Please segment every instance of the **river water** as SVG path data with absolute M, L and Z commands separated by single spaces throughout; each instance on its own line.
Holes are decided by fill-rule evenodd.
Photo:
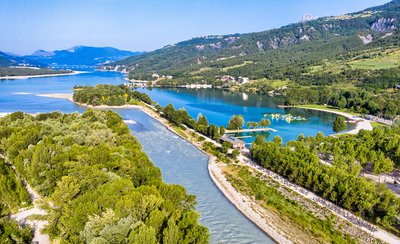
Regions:
M 194 146 L 167 130 L 164 126 L 141 111 L 134 109 L 115 109 L 123 118 L 132 120 L 137 123 L 128 125 L 132 132 L 138 139 L 142 145 L 144 150 L 156 166 L 161 169 L 164 180 L 169 183 L 175 183 L 185 186 L 189 193 L 197 196 L 197 209 L 201 215 L 201 223 L 209 228 L 211 235 L 210 243 L 273 243 L 273 241 L 246 218 L 227 200 L 214 184 L 208 174 L 207 165 L 208 158 Z M 194 118 L 200 112 L 208 118 L 210 122 L 222 125 L 226 124 L 232 114 L 243 114 L 245 119 L 257 121 L 267 113 L 289 113 L 304 116 L 307 120 L 288 123 L 280 120 L 272 121 L 272 127 L 278 130 L 274 133 L 263 133 L 270 140 L 275 135 L 280 135 L 285 141 L 296 138 L 300 132 L 306 135 L 314 135 L 319 131 L 329 134 L 333 133 L 331 126 L 335 116 L 327 113 L 310 111 L 298 110 L 285 111 L 275 106 L 281 102 L 280 98 L 271 98 L 263 96 L 235 94 L 214 90 L 157 89 L 142 90 L 149 94 L 152 99 L 163 105 L 173 103 L 176 108 L 184 107 Z M 77 111 L 81 113 L 84 109 L 66 100 L 41 97 L 35 95 L 42 93 L 71 93 L 74 85 L 93 85 L 102 83 L 115 84 L 124 83 L 124 78 L 120 73 L 91 71 L 87 73 L 77 75 L 0 81 L 0 113 L 7 112 L 21 111 L 31 113 L 57 111 L 68 113 Z M 245 138 L 248 143 L 252 138 Z

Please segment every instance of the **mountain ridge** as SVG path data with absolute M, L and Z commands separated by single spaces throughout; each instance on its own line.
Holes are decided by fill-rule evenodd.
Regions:
M 79 45 L 63 50 L 48 51 L 41 49 L 39 49 L 29 55 L 18 56 L 16 55 L 10 55 L 4 52 L 0 52 L 0 66 L 16 66 L 20 65 L 27 66 L 36 66 L 40 67 L 57 66 L 80 65 L 95 66 L 110 62 L 114 62 L 128 57 L 141 54 L 143 52 L 133 52 L 110 47 L 95 47 Z
M 252 55 L 263 55 L 268 58 L 267 53 L 276 50 L 280 50 L 291 47 L 302 46 L 307 46 L 307 43 L 320 42 L 329 42 L 342 38 L 342 45 L 346 45 L 350 40 L 354 44 L 351 48 L 359 47 L 376 40 L 388 34 L 392 34 L 398 31 L 400 25 L 399 21 L 400 15 L 400 1 L 396 0 L 386 4 L 366 9 L 358 12 L 337 16 L 320 17 L 318 19 L 286 25 L 279 28 L 258 32 L 239 34 L 217 35 L 198 37 L 183 41 L 134 57 L 130 57 L 126 59 L 112 63 L 110 68 L 119 65 L 121 69 L 127 69 L 133 78 L 146 78 L 151 73 L 161 73 L 167 75 L 173 75 L 173 70 L 181 69 L 206 63 L 215 62 L 228 59 L 240 59 L 240 57 L 250 57 Z
M 119 49 L 111 47 L 95 47 L 79 45 L 63 50 L 47 51 L 40 49 L 34 52 L 33 54 L 24 56 L 26 58 L 30 60 L 35 60 L 43 63 L 49 65 L 87 65 L 96 66 L 108 62 L 112 62 L 132 56 L 141 54 L 141 52 L 133 52 Z

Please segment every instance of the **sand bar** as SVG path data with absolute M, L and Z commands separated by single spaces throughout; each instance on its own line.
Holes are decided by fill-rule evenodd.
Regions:
M 7 80 L 24 79 L 36 78 L 49 77 L 58 76 L 75 75 L 84 73 L 88 73 L 84 71 L 73 71 L 69 73 L 51 74 L 36 75 L 18 76 L 4 76 L 0 77 L 0 80 Z

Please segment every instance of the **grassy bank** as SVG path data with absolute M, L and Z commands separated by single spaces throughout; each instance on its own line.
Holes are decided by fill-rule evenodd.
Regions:
M 253 172 L 248 167 L 232 165 L 225 168 L 225 174 L 228 180 L 238 191 L 247 196 L 253 197 L 255 202 L 274 216 L 269 216 L 268 221 L 274 222 L 279 225 L 281 230 L 289 236 L 292 241 L 299 243 L 308 243 L 312 240 L 313 243 L 355 243 L 358 242 L 343 230 L 350 225 L 342 220 L 323 210 L 318 206 L 310 201 L 303 199 L 303 201 L 296 201 L 285 196 L 282 191 L 286 191 L 286 194 L 294 197 L 301 198 L 296 193 L 283 189 L 280 185 L 268 178 L 262 176 Z
M 329 106 L 313 104 L 310 104 L 306 105 L 300 105 L 294 106 L 292 107 L 299 108 L 310 109 L 321 110 L 325 110 L 334 112 L 338 112 L 347 113 L 354 116 L 360 116 L 361 114 L 354 112 L 351 111 L 347 109 L 341 109 Z

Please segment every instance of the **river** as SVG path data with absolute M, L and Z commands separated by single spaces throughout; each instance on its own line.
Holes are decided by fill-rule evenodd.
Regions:
M 208 174 L 207 165 L 208 158 L 191 144 L 169 131 L 157 121 L 141 111 L 134 109 L 115 109 L 125 119 L 133 120 L 137 123 L 128 125 L 132 132 L 139 140 L 144 150 L 156 166 L 161 169 L 164 180 L 169 183 L 175 183 L 185 186 L 189 193 L 197 196 L 197 209 L 201 215 L 201 223 L 209 228 L 211 235 L 210 243 L 273 243 L 273 241 L 244 216 L 227 200 L 213 183 Z M 143 91 L 149 94 L 152 99 L 163 105 L 173 103 L 176 108 L 185 107 L 192 116 L 196 117 L 199 112 L 206 116 L 210 122 L 222 125 L 226 124 L 232 114 L 243 114 L 245 119 L 257 121 L 267 113 L 289 113 L 304 116 L 307 120 L 288 123 L 282 120 L 272 120 L 271 128 L 278 129 L 276 133 L 264 134 L 270 141 L 274 135 L 280 135 L 285 141 L 296 138 L 300 132 L 306 135 L 314 135 L 319 131 L 329 134 L 333 133 L 331 128 L 335 115 L 321 112 L 300 110 L 285 111 L 275 106 L 281 102 L 280 98 L 243 94 L 235 94 L 218 90 L 153 89 Z M 34 96 L 40 93 L 71 93 L 74 85 L 93 85 L 101 83 L 116 84 L 125 83 L 124 78 L 120 73 L 91 71 L 87 73 L 77 75 L 0 81 L 0 112 L 8 112 L 21 111 L 31 113 L 48 112 L 56 110 L 67 113 L 84 111 L 84 109 L 66 100 Z M 251 142 L 252 138 L 246 138 L 246 142 Z

